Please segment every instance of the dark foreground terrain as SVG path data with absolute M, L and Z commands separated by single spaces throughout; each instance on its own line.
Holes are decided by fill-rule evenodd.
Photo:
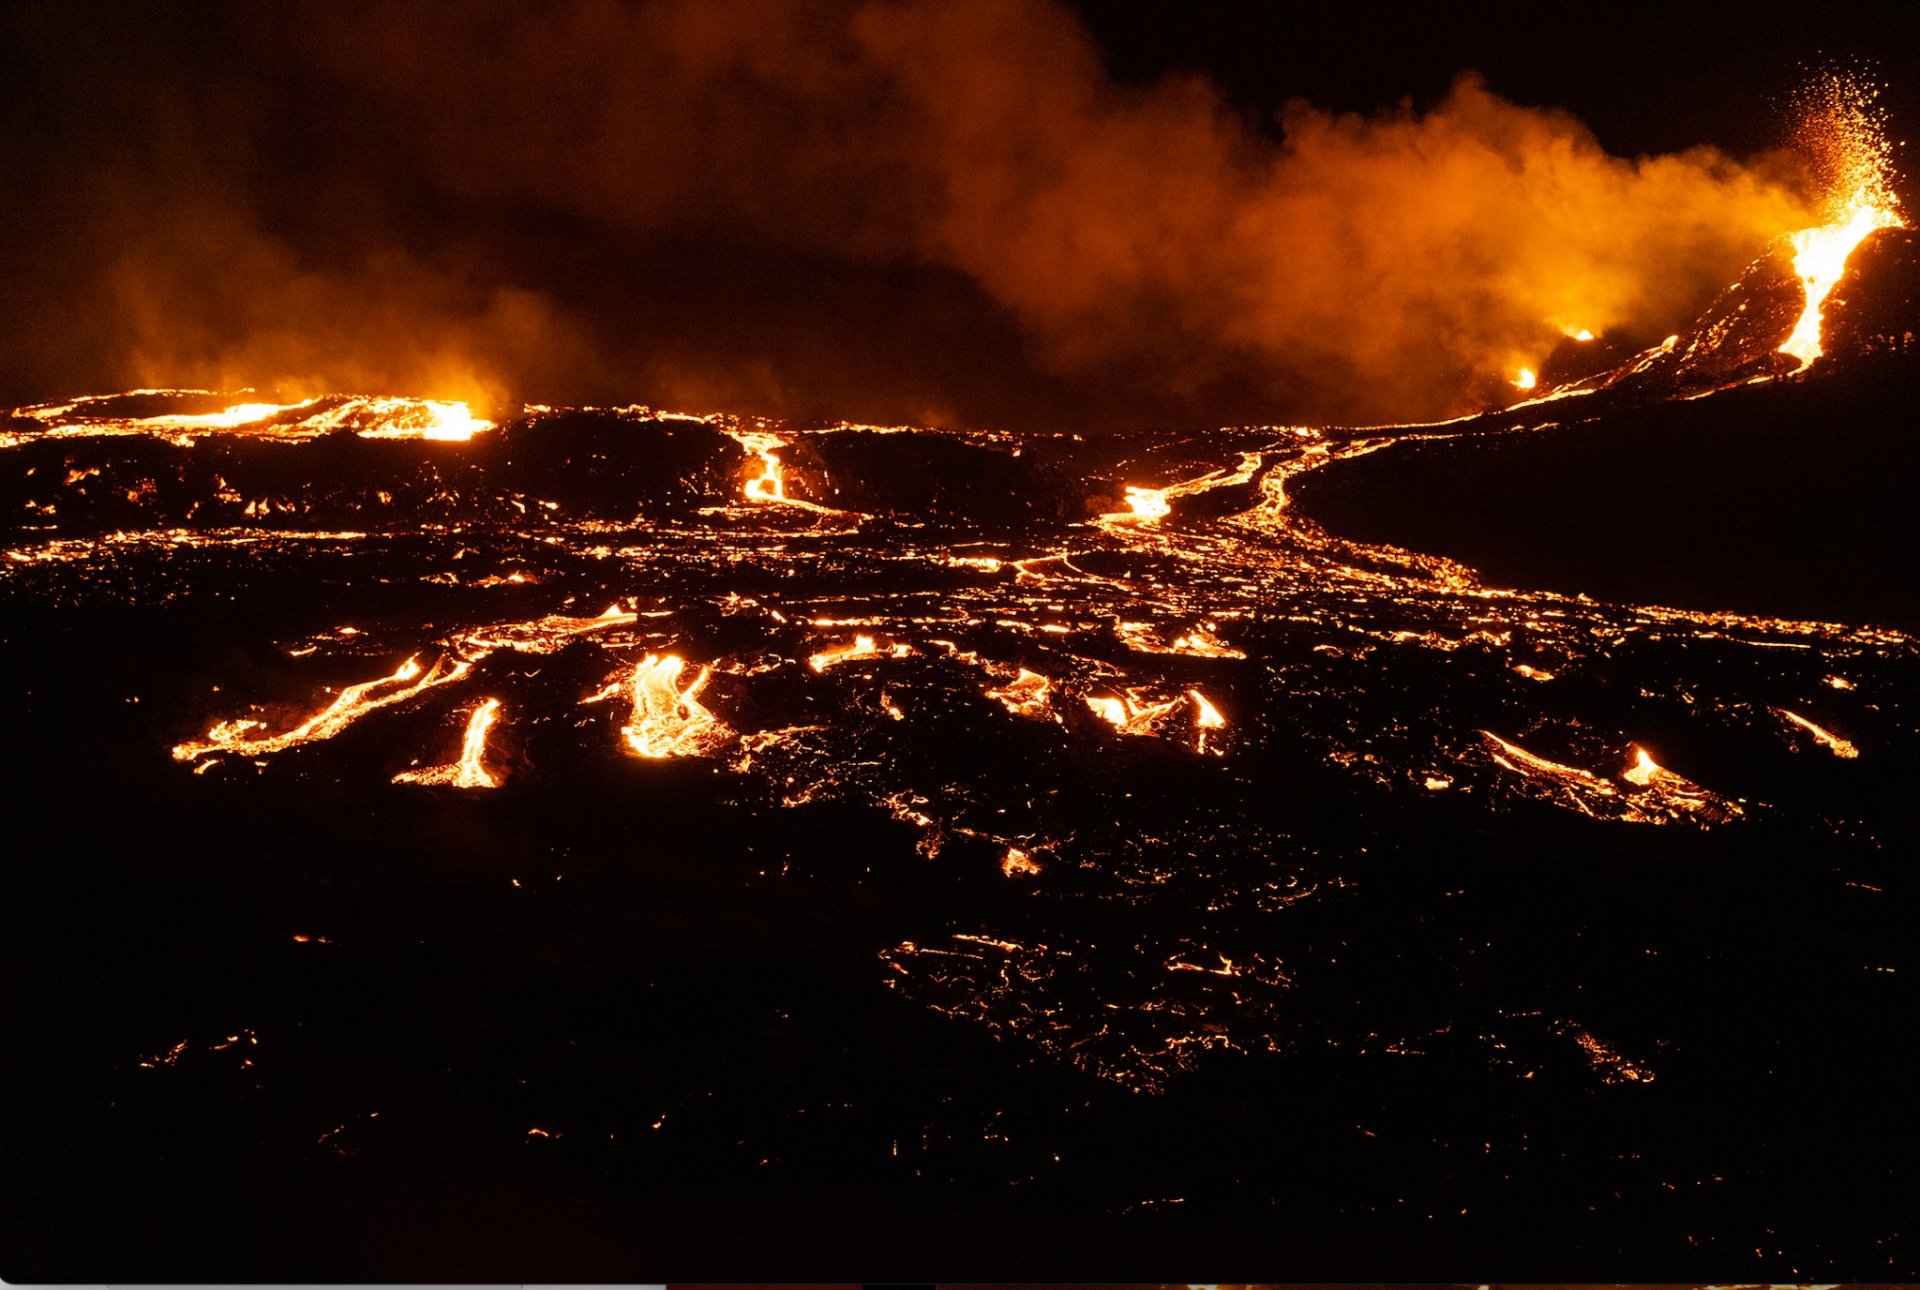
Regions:
M 1808 377 L 1641 409 L 1631 415 L 1578 421 L 1579 402 L 1542 407 L 1542 420 L 1565 414 L 1568 423 L 1551 429 L 1406 441 L 1303 481 L 1297 499 L 1303 511 L 1345 536 L 1447 555 L 1470 565 L 1496 585 L 1549 587 L 1603 598 L 1920 629 L 1920 512 L 1912 493 L 1920 471 L 1920 361 L 1892 355 L 1826 379 Z
M 181 394 L 17 417 L 0 460 L 14 524 L 0 559 L 0 776 L 4 776 L 5 1275 L 9 1280 L 1375 1278 L 1828 1280 L 1920 1277 L 1920 1125 L 1910 1087 L 1919 654 L 1895 612 L 1760 618 L 1512 590 L 1447 560 L 1330 537 L 1287 504 L 1300 488 L 1330 521 L 1363 443 L 1280 427 L 1128 447 L 863 428 L 770 427 L 647 412 L 536 413 L 464 441 L 364 438 L 424 413 L 345 401 L 228 429 L 155 423 L 224 403 Z M 1530 537 L 1537 558 L 1648 581 L 1629 545 L 1600 561 L 1564 509 Z M 495 788 L 407 780 L 458 759 L 484 699 L 500 701 L 476 763 Z M 1667 416 L 1735 416 L 1825 397 L 1810 384 L 1682 405 Z M 1763 535 L 1720 547 L 1729 587 L 1782 587 Z M 1473 454 L 1420 464 L 1466 507 Z M 1784 474 L 1805 481 L 1824 445 L 1810 430 Z M 1808 542 L 1827 541 L 1827 502 L 1803 496 Z M 1549 431 L 1498 442 L 1522 457 L 1556 443 Z

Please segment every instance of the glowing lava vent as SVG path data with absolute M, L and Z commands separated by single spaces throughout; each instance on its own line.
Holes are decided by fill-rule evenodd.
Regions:
M 1834 72 L 1817 77 L 1801 96 L 1804 115 L 1799 138 L 1829 183 L 1828 222 L 1790 234 L 1795 269 L 1805 289 L 1805 305 L 1794 329 L 1779 349 L 1807 365 L 1820 356 L 1823 303 L 1843 272 L 1849 254 L 1870 233 L 1882 228 L 1906 227 L 1893 186 L 1892 145 L 1887 136 L 1885 112 L 1875 106 L 1879 88 L 1865 81 Z

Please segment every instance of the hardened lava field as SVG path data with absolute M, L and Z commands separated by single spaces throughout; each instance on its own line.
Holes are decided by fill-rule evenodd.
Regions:
M 38 1181 L 15 1221 L 59 1239 L 82 1212 L 126 1226 L 83 1270 L 166 1267 L 182 1275 L 612 1275 L 638 1261 L 673 1278 L 832 1275 L 845 1263 L 968 1276 L 1235 1265 L 1285 1246 L 1301 1275 L 1500 1266 L 1516 1273 L 1717 1269 L 1777 1280 L 1916 1271 L 1906 1019 L 1911 1018 L 1916 647 L 1902 631 L 1501 589 L 1455 561 L 1339 539 L 1297 512 L 1288 489 L 1349 459 L 1453 434 L 1249 427 L 1153 444 L 684 416 L 647 409 L 529 409 L 495 426 L 449 403 L 146 392 L 20 411 L 5 429 L 3 600 L 14 1161 Z M 1526 437 L 1546 400 L 1492 431 Z

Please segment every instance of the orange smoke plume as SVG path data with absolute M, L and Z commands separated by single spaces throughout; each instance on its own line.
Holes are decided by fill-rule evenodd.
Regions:
M 1115 83 L 1078 19 L 1049 0 L 648 0 L 440 6 L 317 1 L 255 24 L 253 55 L 294 60 L 317 92 L 282 114 L 322 112 L 300 137 L 353 143 L 319 184 L 328 221 L 291 217 L 300 201 L 254 179 L 282 164 L 273 130 L 185 114 L 167 166 L 136 168 L 144 186 L 107 182 L 125 211 L 99 284 L 119 330 L 99 344 L 138 383 L 380 389 L 485 403 L 511 389 L 564 399 L 692 396 L 781 415 L 821 410 L 879 420 L 1010 414 L 980 393 L 1026 363 L 1036 384 L 1187 395 L 1225 387 L 1252 389 L 1275 416 L 1379 420 L 1458 412 L 1580 330 L 1666 334 L 1777 236 L 1818 222 L 1802 170 L 1781 156 L 1744 164 L 1707 149 L 1630 160 L 1612 156 L 1571 116 L 1508 102 L 1469 73 L 1432 109 L 1337 115 L 1294 101 L 1265 129 L 1194 76 L 1138 87 Z M 860 308 L 763 300 L 761 264 L 798 264 L 872 315 L 852 342 Z M 693 238 L 707 258 L 677 254 Z

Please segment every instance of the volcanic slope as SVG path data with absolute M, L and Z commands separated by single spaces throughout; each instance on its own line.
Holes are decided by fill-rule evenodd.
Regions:
M 1920 548 L 1920 515 L 1910 498 L 1920 451 L 1913 411 L 1920 406 L 1920 236 L 1890 227 L 1867 235 L 1824 304 L 1823 353 L 1805 368 L 1779 349 L 1793 329 L 1804 299 L 1784 245 L 1758 261 L 1687 332 L 1604 371 L 1567 378 L 1541 398 L 1446 427 L 1374 432 L 1401 442 L 1302 480 L 1295 500 L 1304 513 L 1344 536 L 1449 555 L 1473 567 L 1491 584 L 1555 588 L 1614 600 L 1920 627 L 1920 591 L 1911 554 Z M 1577 371 L 1582 345 L 1570 341 L 1542 371 Z
M 148 390 L 19 409 L 0 426 L 0 774 L 11 794 L 0 920 L 10 1069 L 0 1137 L 31 1189 L 0 1217 L 9 1280 L 707 1280 L 1158 1275 L 1267 1266 L 1282 1247 L 1301 1276 L 1816 1279 L 1919 1276 L 1920 1174 L 1901 1018 L 1920 1008 L 1910 783 L 1920 770 L 1920 647 L 1891 628 L 1666 608 L 1498 587 L 1455 560 L 1333 537 L 1292 504 L 1303 485 L 1398 450 L 1385 435 L 1263 425 L 1140 442 L 675 414 L 644 407 L 521 410 L 494 425 L 455 404 L 410 398 Z M 1905 344 L 1860 289 L 1835 301 L 1829 326 L 1858 331 L 1859 365 L 1684 402 L 1635 384 L 1508 409 L 1506 428 L 1613 402 L 1637 418 L 1904 380 Z

